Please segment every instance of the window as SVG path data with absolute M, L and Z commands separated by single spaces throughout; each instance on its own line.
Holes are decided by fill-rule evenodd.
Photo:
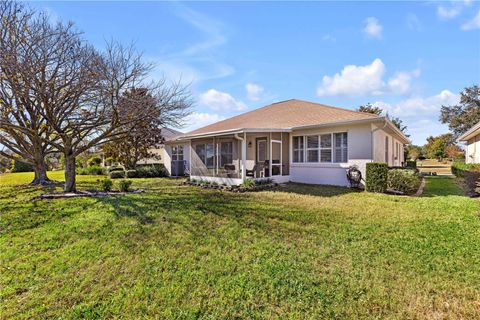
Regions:
M 389 140 L 387 135 L 385 138 L 385 161 L 388 165 L 389 161 Z
M 293 137 L 293 162 L 303 162 L 304 160 L 304 138 L 303 136 L 299 136 L 297 137 Z
M 222 167 L 227 164 L 232 164 L 233 162 L 233 143 L 231 142 L 221 142 L 220 145 L 220 167 Z
M 306 136 L 306 142 L 307 146 L 306 151 L 306 161 L 309 162 L 318 162 L 319 158 L 319 148 L 318 150 L 319 144 L 319 136 Z
M 183 146 L 179 145 L 176 145 L 172 147 L 172 161 L 183 161 L 184 159 L 183 150 Z
M 195 151 L 198 157 L 204 164 L 206 163 L 205 152 L 205 144 L 199 144 L 195 145 Z
M 332 162 L 332 135 L 330 134 L 325 134 L 320 136 L 320 162 Z
M 343 132 L 341 133 L 335 133 L 334 136 L 334 162 L 339 163 L 344 163 L 348 161 L 348 137 L 347 132 Z
M 205 165 L 206 163 L 207 168 L 213 168 L 214 166 L 214 160 L 215 154 L 214 145 L 213 143 L 210 143 L 206 144 L 206 160 Z

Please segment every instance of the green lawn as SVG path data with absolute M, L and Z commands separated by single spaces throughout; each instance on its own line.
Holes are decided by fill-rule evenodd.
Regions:
M 13 185 L 28 183 L 32 178 L 30 174 L 0 175 L 0 318 L 132 318 L 228 319 L 237 318 L 348 318 L 431 319 L 458 318 L 471 319 L 480 317 L 480 224 L 478 200 L 465 197 L 450 177 L 428 177 L 425 195 L 419 198 L 352 192 L 343 188 L 291 184 L 276 191 L 236 194 L 181 185 L 181 180 L 165 179 L 134 179 L 133 186 L 147 188 L 145 193 L 120 197 L 32 201 L 32 197 L 43 192 L 40 188 Z M 78 176 L 79 188 L 98 187 L 97 177 Z M 54 172 L 51 177 L 61 180 L 62 172 Z

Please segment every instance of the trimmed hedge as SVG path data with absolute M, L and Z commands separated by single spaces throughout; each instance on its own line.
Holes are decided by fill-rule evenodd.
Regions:
M 78 175 L 105 175 L 106 173 L 106 169 L 97 165 L 93 165 L 95 166 L 90 166 L 86 168 L 78 168 L 76 171 Z
M 87 162 L 88 166 L 98 166 L 102 163 L 102 159 L 98 156 L 95 155 L 90 158 L 89 158 Z
M 30 164 L 17 159 L 18 160 L 12 160 L 11 165 L 11 171 L 12 173 L 17 172 L 33 172 L 33 166 Z
M 113 179 L 125 178 L 125 172 L 123 171 L 113 171 L 111 172 L 110 173 L 110 178 Z
M 366 190 L 372 192 L 378 192 L 383 193 L 387 190 L 388 172 L 388 167 L 387 163 L 377 162 L 371 162 L 366 164 Z
M 167 170 L 163 164 L 151 164 L 149 165 L 141 165 L 136 167 L 136 177 L 141 178 L 162 177 L 168 177 L 169 175 L 168 171 Z
M 124 171 L 124 168 L 120 166 L 113 166 L 115 167 L 110 167 L 108 171 L 109 171 L 109 173 L 116 171 Z
M 126 173 L 126 177 L 129 178 L 136 178 L 137 176 L 137 171 L 135 170 L 127 170 Z
M 453 174 L 458 177 L 464 177 L 465 173 L 468 172 L 480 172 L 480 164 L 468 164 L 464 163 L 456 162 L 452 164 L 451 169 Z
M 407 194 L 412 194 L 416 192 L 420 186 L 421 180 L 419 175 L 415 169 L 407 169 L 409 170 L 401 169 L 392 169 L 388 171 L 387 188 L 390 190 L 398 191 Z
M 416 161 L 412 160 L 407 160 L 406 163 L 406 167 L 408 168 L 417 169 L 417 165 Z

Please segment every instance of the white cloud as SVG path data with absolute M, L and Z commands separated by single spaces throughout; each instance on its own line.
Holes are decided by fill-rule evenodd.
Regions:
M 407 126 L 414 144 L 424 144 L 427 137 L 431 135 L 435 135 L 447 132 L 449 128 L 438 121 L 442 105 L 453 105 L 458 103 L 460 98 L 458 94 L 455 94 L 448 90 L 442 90 L 439 94 L 428 97 L 414 97 L 394 103 L 388 103 L 381 101 L 374 102 L 374 106 L 380 107 L 391 116 L 401 118 Z
M 247 92 L 247 98 L 252 101 L 256 101 L 260 100 L 264 92 L 264 88 L 262 86 L 255 84 L 251 83 L 247 83 L 245 87 Z
M 461 7 L 457 6 L 452 6 L 454 7 L 447 8 L 443 6 L 439 6 L 438 8 L 437 6 L 437 15 L 442 19 L 446 20 L 451 19 L 459 15 L 461 11 Z
M 371 38 L 381 39 L 382 35 L 382 31 L 383 27 L 380 24 L 377 18 L 373 17 L 369 17 L 364 21 L 365 25 L 365 26 L 363 30 L 366 35 Z
M 327 41 L 336 42 L 336 38 L 329 34 L 325 34 L 322 38 L 323 41 Z
M 240 111 L 246 109 L 246 105 L 242 102 L 235 99 L 228 93 L 218 91 L 214 89 L 209 89 L 209 90 L 200 95 L 200 104 L 207 106 L 213 110 L 218 111 Z
M 225 119 L 225 118 L 217 114 L 216 114 L 193 112 L 187 118 L 185 122 L 186 126 L 182 129 L 185 132 L 189 132 L 207 125 L 220 121 Z
M 476 16 L 472 19 L 468 21 L 461 26 L 461 30 L 467 31 L 470 30 L 476 29 L 480 29 L 480 10 L 479 10 Z
M 413 14 L 414 13 L 409 13 L 407 16 L 406 21 L 407 25 L 410 30 L 417 31 L 422 31 L 422 24 L 420 20 L 417 15 Z
M 328 96 L 337 95 L 350 96 L 373 95 L 380 95 L 386 93 L 404 94 L 409 92 L 411 88 L 411 83 L 412 79 L 420 75 L 420 71 L 416 70 L 409 72 L 397 72 L 386 84 L 383 79 L 385 72 L 385 66 L 381 59 L 377 58 L 371 64 L 363 66 L 349 65 L 345 66 L 340 73 L 330 76 L 325 75 L 322 79 L 322 83 L 317 89 L 317 96 Z

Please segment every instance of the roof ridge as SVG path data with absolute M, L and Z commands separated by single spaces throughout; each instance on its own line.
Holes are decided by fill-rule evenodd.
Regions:
M 332 109 L 346 111 L 359 114 L 365 115 L 369 115 L 373 117 L 382 117 L 376 114 L 354 110 L 343 107 L 341 107 L 333 106 L 321 103 L 303 100 L 301 99 L 289 99 L 292 100 L 314 104 L 324 107 L 330 108 Z M 287 100 L 285 101 L 290 101 L 288 100 Z

